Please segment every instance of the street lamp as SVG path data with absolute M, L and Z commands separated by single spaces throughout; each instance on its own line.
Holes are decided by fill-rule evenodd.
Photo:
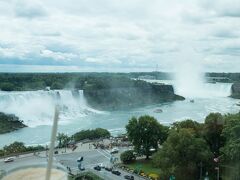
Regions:
M 214 161 L 217 165 L 217 167 L 215 167 L 215 169 L 217 172 L 217 180 L 219 180 L 220 176 L 220 172 L 219 163 L 219 157 L 213 159 Z
M 204 180 L 209 180 L 208 173 L 207 171 L 206 173 L 206 177 L 205 175 Z

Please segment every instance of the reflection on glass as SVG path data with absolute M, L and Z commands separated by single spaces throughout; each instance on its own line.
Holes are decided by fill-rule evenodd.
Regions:
M 3 180 L 43 180 L 45 179 L 46 171 L 46 163 L 41 164 L 24 166 L 12 170 L 3 174 Z M 53 165 L 53 167 L 51 171 L 51 180 L 67 180 L 67 175 L 66 170 L 63 166 L 59 165 Z

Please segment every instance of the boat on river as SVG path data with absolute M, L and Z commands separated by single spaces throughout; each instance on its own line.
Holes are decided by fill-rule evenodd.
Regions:
M 154 113 L 162 113 L 164 111 L 161 109 L 156 109 L 155 108 Z

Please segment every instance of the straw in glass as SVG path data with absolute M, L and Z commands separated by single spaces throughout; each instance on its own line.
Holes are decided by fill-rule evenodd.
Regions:
M 57 128 L 59 116 L 59 112 L 58 105 L 55 106 L 54 120 L 52 130 L 51 137 L 50 146 L 49 153 L 49 157 L 47 167 L 46 175 L 45 179 L 48 180 L 50 180 L 52 166 L 53 160 L 53 158 L 55 143 L 57 131 Z

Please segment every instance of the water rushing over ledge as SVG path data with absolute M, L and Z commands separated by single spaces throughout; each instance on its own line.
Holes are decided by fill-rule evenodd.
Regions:
M 23 120 L 26 125 L 30 127 L 34 127 L 46 125 L 51 125 L 52 123 L 54 108 L 54 97 L 55 91 L 44 91 L 20 91 L 8 92 L 0 91 L 0 111 L 9 114 L 13 114 L 20 118 L 20 120 Z M 60 120 L 60 124 L 66 124 L 74 119 L 81 118 L 79 117 L 84 117 L 92 113 L 102 113 L 102 112 L 95 110 L 88 106 L 83 95 L 83 91 L 81 90 L 78 91 L 78 95 L 76 98 L 73 94 L 71 90 L 58 90 L 60 95 L 61 113 Z

